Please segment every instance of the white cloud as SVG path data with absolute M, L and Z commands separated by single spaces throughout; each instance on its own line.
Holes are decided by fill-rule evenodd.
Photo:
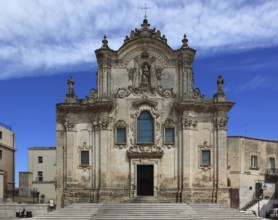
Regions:
M 112 49 L 117 49 L 122 45 L 125 35 L 129 35 L 130 31 L 139 27 L 143 19 L 144 11 L 140 9 L 144 4 L 134 0 L 96 0 L 92 1 L 86 0 L 66 0 L 62 1 L 52 0 L 26 0 L 22 1 L 14 0 L 0 0 L 1 7 L 0 22 L 0 60 L 1 66 L 0 79 L 23 76 L 28 71 L 43 68 L 55 68 L 63 66 L 91 62 L 95 62 L 93 51 L 101 46 L 101 41 L 104 34 L 108 35 L 109 45 Z M 183 34 L 187 34 L 190 46 L 196 49 L 201 56 L 207 56 L 212 53 L 219 53 L 244 50 L 261 47 L 278 46 L 278 23 L 275 18 L 278 13 L 278 1 L 274 0 L 264 1 L 232 0 L 234 1 L 218 0 L 207 1 L 203 0 L 185 1 L 175 0 L 169 1 L 151 0 L 147 2 L 150 9 L 147 13 L 150 24 L 160 30 L 166 37 L 170 46 L 175 49 L 180 47 Z
M 239 89 L 235 91 L 240 92 L 241 92 L 245 90 L 256 89 L 260 87 L 265 87 L 269 85 L 268 80 L 269 79 L 267 79 L 261 75 L 257 75 L 257 76 L 253 78 L 250 82 L 248 82 L 240 87 L 239 88 Z

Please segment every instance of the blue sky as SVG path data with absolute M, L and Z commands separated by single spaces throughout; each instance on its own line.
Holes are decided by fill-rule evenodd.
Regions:
M 97 68 L 94 50 L 100 48 L 103 35 L 107 35 L 110 48 L 117 50 L 123 43 L 124 38 L 134 29 L 140 27 L 144 16 L 143 3 L 136 0 L 93 0 L 73 0 L 69 1 L 43 0 L 0 0 L 1 9 L 0 20 L 0 122 L 11 126 L 16 134 L 16 173 L 28 170 L 27 148 L 35 146 L 55 146 L 55 103 L 63 102 L 67 91 L 66 81 L 71 74 L 75 81 L 75 91 L 79 98 L 84 98 L 95 85 L 95 75 Z M 166 37 L 170 46 L 174 49 L 178 49 L 182 45 L 181 41 L 185 32 L 189 41 L 189 46 L 197 50 L 194 66 L 195 78 L 195 87 L 199 87 L 206 97 L 211 97 L 216 91 L 216 77 L 221 74 L 225 81 L 224 88 L 230 101 L 237 102 L 229 114 L 229 135 L 236 135 L 278 140 L 278 104 L 277 100 L 278 90 L 278 1 L 264 0 L 193 0 L 155 0 L 151 1 L 147 0 L 147 6 L 151 8 L 147 12 L 149 23 L 161 31 Z

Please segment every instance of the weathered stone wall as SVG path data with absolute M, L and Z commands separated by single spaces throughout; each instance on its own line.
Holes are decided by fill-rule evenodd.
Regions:
M 153 169 L 153 196 L 161 196 L 173 202 L 215 202 L 219 201 L 228 204 L 228 194 L 226 169 L 227 163 L 227 113 L 234 104 L 227 101 L 222 88 L 223 80 L 220 76 L 218 87 L 218 92 L 213 99 L 207 99 L 201 94 L 199 89 L 194 89 L 194 78 L 192 66 L 195 50 L 188 47 L 186 37 L 182 40 L 183 44 L 179 50 L 172 50 L 167 44 L 166 40 L 154 29 L 150 29 L 146 18 L 140 30 L 136 29 L 125 41 L 124 45 L 117 51 L 110 50 L 106 37 L 102 40 L 103 46 L 96 51 L 98 66 L 97 90 L 91 90 L 89 96 L 81 100 L 77 99 L 72 87 L 73 83 L 71 78 L 68 82 L 69 88 L 65 103 L 57 105 L 57 203 L 58 207 L 75 202 L 95 202 L 123 200 L 137 196 L 137 173 L 138 165 L 151 165 Z M 153 143 L 144 144 L 137 141 L 137 120 L 143 110 L 149 112 L 153 120 L 154 139 Z M 123 126 L 126 130 L 126 143 L 116 143 L 116 134 L 117 126 Z M 164 131 L 167 126 L 174 128 L 174 143 L 165 143 L 165 136 Z M 89 151 L 89 164 L 85 166 L 80 165 L 81 150 Z M 201 163 L 201 150 L 206 150 L 210 152 L 210 163 L 206 165 Z
M 33 195 L 31 193 L 32 189 L 32 182 L 33 174 L 30 172 L 19 172 L 19 196 L 29 196 L 29 197 Z

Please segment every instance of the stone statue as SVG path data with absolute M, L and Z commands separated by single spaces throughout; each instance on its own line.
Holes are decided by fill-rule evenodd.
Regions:
M 149 84 L 150 72 L 149 67 L 147 65 L 146 63 L 142 69 L 142 84 Z
M 221 75 L 219 75 L 217 81 L 217 87 L 218 91 L 223 91 L 223 88 L 224 80 Z
M 74 95 L 74 87 L 73 89 L 74 85 L 74 81 L 71 75 L 70 77 L 67 81 L 68 89 L 68 95 Z
M 226 98 L 225 91 L 224 93 L 223 88 L 224 80 L 221 75 L 219 75 L 217 81 L 217 92 L 218 93 L 214 94 L 213 98 L 214 96 L 214 101 L 220 102 L 224 102 L 227 101 Z

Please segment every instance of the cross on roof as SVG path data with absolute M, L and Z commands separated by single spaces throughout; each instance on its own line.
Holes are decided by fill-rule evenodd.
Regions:
M 145 6 L 140 9 L 144 9 L 145 11 L 144 19 L 145 18 L 146 20 L 147 16 L 146 13 L 148 8 L 149 9 L 151 8 L 147 7 L 146 3 L 145 2 Z

